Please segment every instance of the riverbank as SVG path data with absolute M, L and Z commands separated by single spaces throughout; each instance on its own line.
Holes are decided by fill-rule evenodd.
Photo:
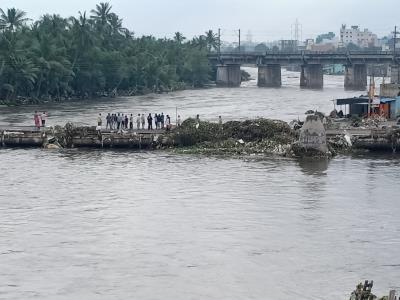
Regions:
M 155 89 L 150 89 L 146 88 L 140 89 L 133 88 L 129 90 L 124 90 L 116 92 L 100 92 L 92 95 L 74 96 L 66 96 L 54 97 L 50 96 L 37 98 L 38 97 L 18 97 L 13 100 L 0 100 L 0 107 L 4 106 L 8 107 L 15 106 L 34 105 L 50 103 L 56 103 L 73 102 L 86 101 L 92 99 L 94 100 L 102 98 L 107 99 L 114 99 L 120 97 L 125 97 L 142 96 L 152 94 L 162 94 L 172 92 L 195 89 L 200 89 L 198 88 L 194 88 L 182 83 L 173 88 L 167 89 L 163 88 Z M 206 85 L 201 88 L 208 88 L 213 87 L 210 85 Z
M 19 96 L 13 100 L 8 100 L 0 99 L 0 107 L 11 107 L 43 104 L 50 103 L 59 103 L 72 102 L 87 101 L 91 99 L 95 100 L 98 99 L 112 99 L 126 97 L 132 97 L 143 96 L 153 94 L 167 94 L 172 92 L 196 90 L 201 90 L 213 88 L 217 88 L 215 81 L 208 82 L 199 87 L 195 87 L 189 84 L 182 82 L 177 82 L 171 87 L 160 86 L 152 89 L 144 87 L 140 88 L 134 87 L 130 89 L 107 92 L 100 92 L 90 95 L 84 95 L 78 96 L 74 95 L 53 97 L 55 96 L 39 97 L 25 97 Z M 241 70 L 241 74 L 242 82 L 247 82 L 252 80 L 251 74 L 244 70 Z

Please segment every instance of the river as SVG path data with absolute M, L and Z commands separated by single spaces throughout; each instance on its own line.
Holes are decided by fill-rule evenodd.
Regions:
M 33 114 L 35 110 L 49 112 L 49 125 L 64 125 L 68 121 L 89 125 L 95 125 L 97 121 L 97 114 L 102 113 L 103 117 L 108 113 L 120 113 L 136 115 L 140 113 L 160 113 L 169 114 L 173 123 L 175 122 L 176 112 L 183 118 L 194 117 L 199 114 L 201 119 L 217 121 L 220 114 L 224 121 L 262 117 L 279 119 L 287 121 L 304 117 L 304 113 L 311 109 L 328 113 L 334 109 L 333 98 L 360 96 L 363 92 L 354 92 L 344 91 L 344 76 L 325 76 L 324 90 L 299 89 L 300 73 L 283 71 L 282 76 L 282 88 L 273 89 L 257 88 L 255 79 L 245 83 L 239 88 L 218 88 L 195 90 L 189 90 L 164 94 L 153 94 L 142 96 L 111 99 L 101 99 L 79 102 L 68 102 L 27 107 L 23 108 L 1 108 L 0 125 L 33 125 Z M 253 68 L 244 68 L 251 74 L 253 78 L 257 78 L 257 70 Z
M 376 294 L 386 294 L 392 288 L 400 290 L 400 205 L 398 199 L 400 176 L 400 158 L 394 154 L 364 154 L 341 156 L 329 161 L 303 161 L 273 157 L 224 158 L 174 154 L 166 152 L 131 152 L 112 150 L 73 150 L 49 151 L 38 149 L 0 149 L 0 299 L 262 299 L 346 299 L 357 283 L 365 279 L 374 279 Z M 343 77 L 326 76 L 324 91 L 301 90 L 298 86 L 298 73 L 284 72 L 284 87 L 280 89 L 259 89 L 253 80 L 236 89 L 215 89 L 184 91 L 169 94 L 96 101 L 24 108 L 0 108 L 0 125 L 31 125 L 32 110 L 49 110 L 51 124 L 62 124 L 70 120 L 87 124 L 94 123 L 98 112 L 163 112 L 175 116 L 175 106 L 183 118 L 199 113 L 203 119 L 216 120 L 220 114 L 224 120 L 250 118 L 258 116 L 288 120 L 303 116 L 306 110 L 313 109 L 328 112 L 334 107 L 330 99 L 358 95 L 360 93 L 343 91 Z

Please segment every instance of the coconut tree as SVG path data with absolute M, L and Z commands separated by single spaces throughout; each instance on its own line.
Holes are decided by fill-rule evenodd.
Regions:
M 216 49 L 218 48 L 219 38 L 218 40 L 218 35 L 216 34 L 211 30 L 210 30 L 205 33 L 205 38 L 207 46 L 207 48 L 209 52 L 214 49 Z
M 127 29 L 122 26 L 122 24 L 123 20 L 118 17 L 119 16 L 114 13 L 111 13 L 109 17 L 109 23 L 111 31 L 112 34 L 117 35 L 123 33 Z
M 111 11 L 112 7 L 109 2 L 100 2 L 102 3 L 96 5 L 96 9 L 91 10 L 92 16 L 90 17 L 96 21 L 96 23 L 100 24 L 104 27 L 109 21 L 110 19 Z
M 7 102 L 14 93 L 14 89 L 13 85 L 5 83 L 0 86 L 1 87 L 0 92 L 0 96 L 3 95 L 5 99 Z
M 134 32 L 129 30 L 130 29 L 124 28 L 122 29 L 122 33 L 126 40 L 127 39 L 132 39 L 134 36 Z
M 122 19 L 111 11 L 111 5 L 105 2 L 99 4 L 90 12 L 91 17 L 79 12 L 79 16 L 64 19 L 57 15 L 45 15 L 30 27 L 24 26 L 27 19 L 25 13 L 15 9 L 0 12 L 0 24 L 2 28 L 0 32 L 0 96 L 7 99 L 19 96 L 34 96 L 38 98 L 45 96 L 60 97 L 65 94 L 87 96 L 117 89 L 141 91 L 145 92 L 151 89 L 162 90 L 166 87 L 174 87 L 184 83 L 200 86 L 207 82 L 210 71 L 207 58 L 207 49 L 212 50 L 217 45 L 216 36 L 212 31 L 207 41 L 204 35 L 185 43 L 185 37 L 178 31 L 172 39 L 158 39 L 152 36 L 134 37 L 133 33 L 123 27 Z
M 8 10 L 6 12 L 4 11 L 0 8 L 0 28 L 6 30 L 13 32 L 18 29 L 22 27 L 30 19 L 26 17 L 26 12 L 23 11 L 15 8 L 6 9 Z
M 68 20 L 58 15 L 52 14 L 54 15 L 45 14 L 47 15 L 43 15 L 39 21 L 35 22 L 35 24 L 39 31 L 44 32 L 48 33 L 46 34 L 50 34 L 54 37 L 59 38 L 64 37 L 62 36 L 66 34 L 68 27 Z M 35 27 L 31 28 L 34 29 Z
M 182 44 L 186 38 L 184 37 L 182 33 L 178 32 L 176 32 L 174 36 L 175 43 L 176 41 L 178 44 Z
M 202 50 L 207 47 L 207 43 L 206 38 L 204 35 L 202 35 L 198 37 L 194 37 L 191 42 L 192 45 L 199 48 L 199 50 Z
M 28 95 L 30 91 L 32 91 L 36 82 L 38 69 L 34 65 L 31 60 L 25 57 L 21 56 L 14 56 L 10 58 L 11 71 L 9 75 L 11 80 L 9 83 L 13 85 L 15 93 Z
M 72 24 L 71 28 L 73 40 L 73 44 L 75 45 L 75 54 L 72 65 L 73 69 L 78 59 L 80 54 L 86 49 L 94 43 L 91 31 L 91 27 L 88 19 L 86 16 L 86 12 L 83 13 L 79 12 L 79 18 L 72 17 L 70 20 Z
M 41 96 L 42 85 L 43 85 L 46 96 L 49 91 L 50 86 L 59 86 L 58 80 L 62 80 L 68 84 L 69 81 L 66 74 L 71 74 L 70 63 L 66 57 L 66 49 L 61 46 L 57 46 L 53 41 L 51 35 L 41 32 L 37 32 L 36 36 L 36 40 L 32 47 L 32 52 L 34 55 L 34 61 L 36 66 L 38 66 L 38 78 L 36 86 L 36 97 Z

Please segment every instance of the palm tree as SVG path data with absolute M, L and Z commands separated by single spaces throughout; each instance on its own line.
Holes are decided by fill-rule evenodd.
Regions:
M 123 28 L 122 24 L 123 20 L 118 17 L 115 13 L 111 13 L 109 16 L 109 23 L 111 30 L 112 33 L 114 34 L 118 34 L 123 33 L 126 29 L 127 28 Z
M 130 29 L 124 28 L 122 29 L 122 33 L 126 40 L 127 39 L 132 39 L 134 36 L 134 32 L 129 30 Z
M 36 83 L 38 69 L 34 65 L 31 60 L 24 57 L 11 57 L 10 61 L 11 65 L 12 72 L 11 73 L 12 77 L 12 81 L 14 88 L 14 92 L 17 93 L 28 94 L 34 87 L 35 81 Z
M 83 13 L 79 12 L 79 19 L 73 17 L 71 18 L 72 26 L 71 30 L 73 35 L 74 43 L 76 45 L 75 54 L 72 65 L 73 69 L 77 61 L 79 55 L 83 50 L 88 48 L 93 42 L 91 33 L 91 29 L 89 21 L 86 16 L 86 12 Z
M 193 46 L 194 44 L 194 46 L 199 48 L 201 51 L 202 49 L 207 47 L 207 43 L 206 38 L 204 35 L 202 35 L 198 37 L 194 37 L 192 41 L 191 42 Z
M 65 54 L 66 51 L 65 48 L 58 46 L 53 43 L 50 35 L 45 33 L 37 32 L 36 37 L 37 43 L 34 44 L 32 48 L 32 52 L 35 58 L 35 65 L 39 67 L 38 72 L 39 76 L 36 85 L 36 97 L 40 97 L 42 86 L 43 83 L 45 86 L 45 92 L 47 95 L 49 83 L 57 82 L 58 87 L 58 82 L 65 74 L 72 73 L 72 70 L 70 70 L 70 62 L 66 59 Z M 68 83 L 68 80 L 64 80 L 64 81 Z
M 66 32 L 68 27 L 68 20 L 58 15 L 54 14 L 53 15 L 45 14 L 47 15 L 43 15 L 39 21 L 35 22 L 40 31 L 44 31 L 48 33 L 50 33 L 55 37 L 59 38 L 62 34 Z
M 23 11 L 15 8 L 7 9 L 7 12 L 4 12 L 0 7 L 0 29 L 4 29 L 13 32 L 23 26 L 30 19 L 26 17 L 26 12 Z
M 96 9 L 91 10 L 92 15 L 91 18 L 95 20 L 95 21 L 103 26 L 104 26 L 109 22 L 110 18 L 111 11 L 112 7 L 109 2 L 100 2 L 102 3 L 96 5 Z
M 218 35 L 216 34 L 211 30 L 210 30 L 206 32 L 205 39 L 207 44 L 207 48 L 210 53 L 212 49 L 216 49 L 218 48 L 219 38 L 218 40 Z
M 179 43 L 180 44 L 186 39 L 183 35 L 182 33 L 178 32 L 176 32 L 174 38 L 175 42 Z
M 134 37 L 133 33 L 123 27 L 122 20 L 112 11 L 110 3 L 100 3 L 89 15 L 84 12 L 75 17 L 65 19 L 57 15 L 45 15 L 31 26 L 24 25 L 27 20 L 25 12 L 14 9 L 0 11 L 0 89 L 0 98 L 8 100 L 17 101 L 18 96 L 55 99 L 64 95 L 73 96 L 90 96 L 106 90 L 120 89 L 128 91 L 143 92 L 153 89 L 162 91 L 164 88 L 184 86 L 187 82 L 197 87 L 207 82 L 210 69 L 208 65 L 207 50 L 215 48 L 211 38 L 207 42 L 205 34 L 188 42 L 179 31 L 170 39 L 160 39 L 153 36 Z M 215 33 L 208 35 L 215 40 Z
M 14 93 L 14 86 L 10 84 L 5 83 L 5 84 L 2 85 L 0 91 L 0 95 L 3 94 L 4 94 L 3 91 L 5 92 L 5 100 L 8 101 L 11 95 L 12 96 Z

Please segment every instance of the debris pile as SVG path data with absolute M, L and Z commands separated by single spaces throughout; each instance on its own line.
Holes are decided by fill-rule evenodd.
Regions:
M 329 149 L 334 155 L 338 153 L 344 153 L 348 152 L 352 150 L 352 146 L 354 142 L 355 138 L 351 136 L 345 131 L 345 134 L 339 134 L 335 136 L 331 137 L 327 139 Z
M 228 122 L 223 125 L 223 133 L 225 138 L 229 138 L 242 139 L 246 142 L 259 142 L 263 140 L 271 140 L 276 142 L 285 144 L 287 143 L 291 143 L 295 137 L 295 134 L 288 124 L 286 122 L 278 120 L 262 119 L 257 119 L 255 120 L 247 120 L 242 122 L 238 121 L 232 121 Z
M 285 122 L 276 120 L 262 119 L 239 121 L 229 121 L 222 125 L 214 123 L 200 121 L 193 119 L 188 119 L 183 122 L 182 126 L 174 130 L 173 134 L 176 145 L 187 148 L 179 151 L 181 152 L 200 153 L 223 154 L 227 153 L 232 154 L 255 154 L 272 153 L 282 155 L 286 155 L 290 149 L 290 145 L 296 140 L 296 132 Z
M 369 281 L 367 280 L 363 283 L 359 283 L 354 291 L 351 293 L 350 300 L 395 300 L 399 299 L 396 296 L 396 291 L 392 289 L 389 293 L 389 296 L 384 296 L 380 298 L 379 298 L 372 293 L 373 281 Z

